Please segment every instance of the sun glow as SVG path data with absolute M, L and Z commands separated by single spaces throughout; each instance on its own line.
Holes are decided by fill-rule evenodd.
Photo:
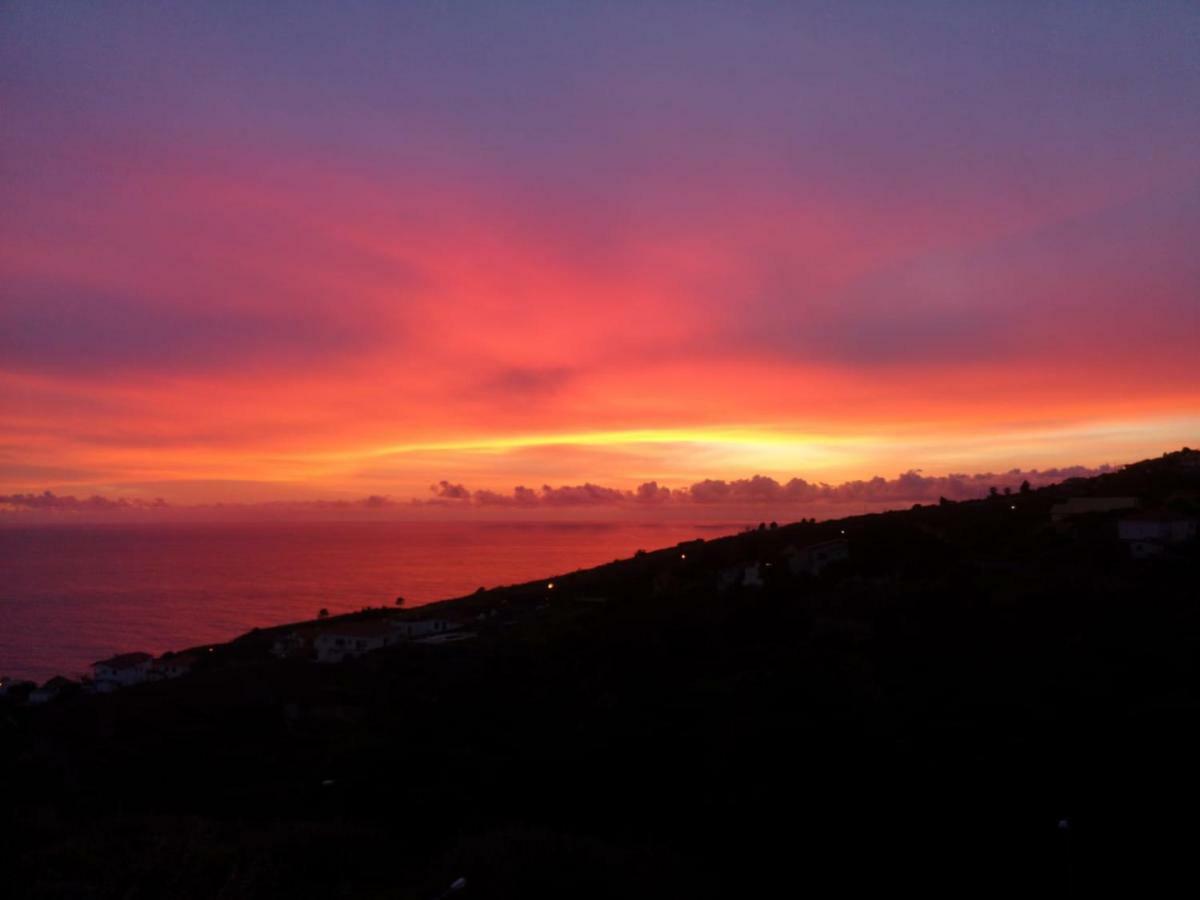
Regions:
M 993 68 L 956 44 L 913 78 L 908 67 L 931 56 L 855 38 L 853 21 L 822 22 L 854 52 L 824 57 L 828 79 L 797 76 L 799 26 L 764 29 L 761 41 L 732 23 L 719 33 L 747 62 L 734 76 L 712 65 L 712 46 L 694 34 L 663 47 L 597 43 L 564 21 L 561 40 L 595 65 L 529 55 L 500 68 L 408 23 L 384 28 L 397 51 L 374 61 L 330 38 L 328 79 L 263 79 L 262 66 L 292 66 L 295 49 L 265 28 L 253 61 L 233 44 L 206 47 L 208 65 L 229 79 L 223 92 L 170 61 L 198 58 L 185 31 L 98 14 L 74 26 L 53 17 L 20 20 L 3 56 L 23 75 L 5 83 L 0 180 L 0 492 L 50 491 L 219 502 L 305 497 L 424 497 L 442 479 L 497 491 L 540 484 L 675 485 L 758 474 L 825 480 L 1121 462 L 1200 442 L 1200 387 L 1191 370 L 1200 329 L 1193 236 L 1200 227 L 1194 50 L 1171 28 L 1131 54 L 1125 27 L 996 80 Z M 531 38 L 489 15 L 479 20 L 490 45 L 518 47 Z M 95 72 L 106 72 L 104 116 L 95 115 Z M 973 36 L 986 44 L 1012 25 L 998 20 Z M 896 110 L 910 110 L 922 127 L 896 129 Z M 962 89 L 950 97 L 924 88 L 950 79 Z M 75 26 L 103 37 L 80 48 Z M 784 23 L 806 18 L 800 8 L 776 13 Z

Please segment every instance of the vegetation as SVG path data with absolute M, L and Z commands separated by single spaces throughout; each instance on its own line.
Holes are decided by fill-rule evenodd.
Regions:
M 820 523 L 808 521 L 655 551 L 586 571 L 505 587 L 437 605 L 435 613 L 471 621 L 475 639 L 439 646 L 403 645 L 332 666 L 269 656 L 278 629 L 264 629 L 217 648 L 190 677 L 36 707 L 0 706 L 0 789 L 7 896 L 49 898 L 314 896 L 432 898 L 463 877 L 465 897 L 748 897 L 908 888 L 965 896 L 1060 892 L 1152 894 L 1193 872 L 1195 764 L 1200 748 L 1200 608 L 1195 595 L 1200 556 L 1194 542 L 1154 560 L 1132 560 L 1116 538 L 1117 512 L 1051 524 L 1050 506 L 1070 496 L 1133 495 L 1149 506 L 1196 514 L 1200 454 L 1180 452 L 1097 478 L 1017 494 Z M 845 536 L 852 556 L 813 576 L 790 571 L 787 550 Z M 763 588 L 722 587 L 722 571 L 760 563 Z M 426 609 L 365 611 L 354 617 L 427 615 Z

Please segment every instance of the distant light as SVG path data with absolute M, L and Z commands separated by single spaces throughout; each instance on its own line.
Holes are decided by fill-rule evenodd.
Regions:
M 1015 505 L 1011 505 L 1010 508 L 1012 510 L 1016 510 L 1017 507 Z
M 847 534 L 845 533 L 847 532 L 843 529 L 839 532 L 843 535 Z
M 554 590 L 555 586 L 554 582 L 550 582 L 546 585 L 549 590 Z
M 215 648 L 211 647 L 209 649 L 208 647 L 208 652 L 210 652 L 210 653 L 214 652 Z
M 680 558 L 682 559 L 686 559 L 687 557 L 686 553 L 681 553 Z

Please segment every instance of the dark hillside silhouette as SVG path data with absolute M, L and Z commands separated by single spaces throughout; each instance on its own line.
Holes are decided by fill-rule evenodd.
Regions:
M 6 883 L 13 897 L 437 897 L 463 877 L 457 897 L 747 897 L 894 889 L 900 885 L 953 896 L 1117 892 L 1145 896 L 1192 874 L 1200 747 L 1200 608 L 1196 592 L 1200 555 L 1195 539 L 1173 544 L 1153 559 L 1134 559 L 1118 536 L 1119 509 L 1052 521 L 1051 508 L 1072 498 L 1136 497 L 1141 510 L 1169 509 L 1186 518 L 1200 513 L 1200 453 L 1183 451 L 1095 478 L 1035 490 L 826 522 L 807 521 L 646 552 L 613 564 L 411 610 L 393 606 L 248 634 L 208 653 L 187 677 L 37 706 L 12 701 L 0 708 L 0 767 Z M 393 645 L 331 666 L 268 652 L 278 634 L 353 620 L 418 621 L 434 614 L 462 624 L 470 640 Z M 817 565 L 816 544 L 833 554 Z

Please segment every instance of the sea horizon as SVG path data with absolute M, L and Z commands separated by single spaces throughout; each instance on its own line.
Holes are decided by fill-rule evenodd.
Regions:
M 547 521 L 470 522 L 332 521 L 68 522 L 0 523 L 0 563 L 8 574 L 0 590 L 0 675 L 42 681 L 55 675 L 78 677 L 94 662 L 117 653 L 139 651 L 159 654 L 205 643 L 226 642 L 250 630 L 314 618 L 322 608 L 333 615 L 394 604 L 400 596 L 408 609 L 490 588 L 591 567 L 687 540 L 733 534 L 756 523 Z

